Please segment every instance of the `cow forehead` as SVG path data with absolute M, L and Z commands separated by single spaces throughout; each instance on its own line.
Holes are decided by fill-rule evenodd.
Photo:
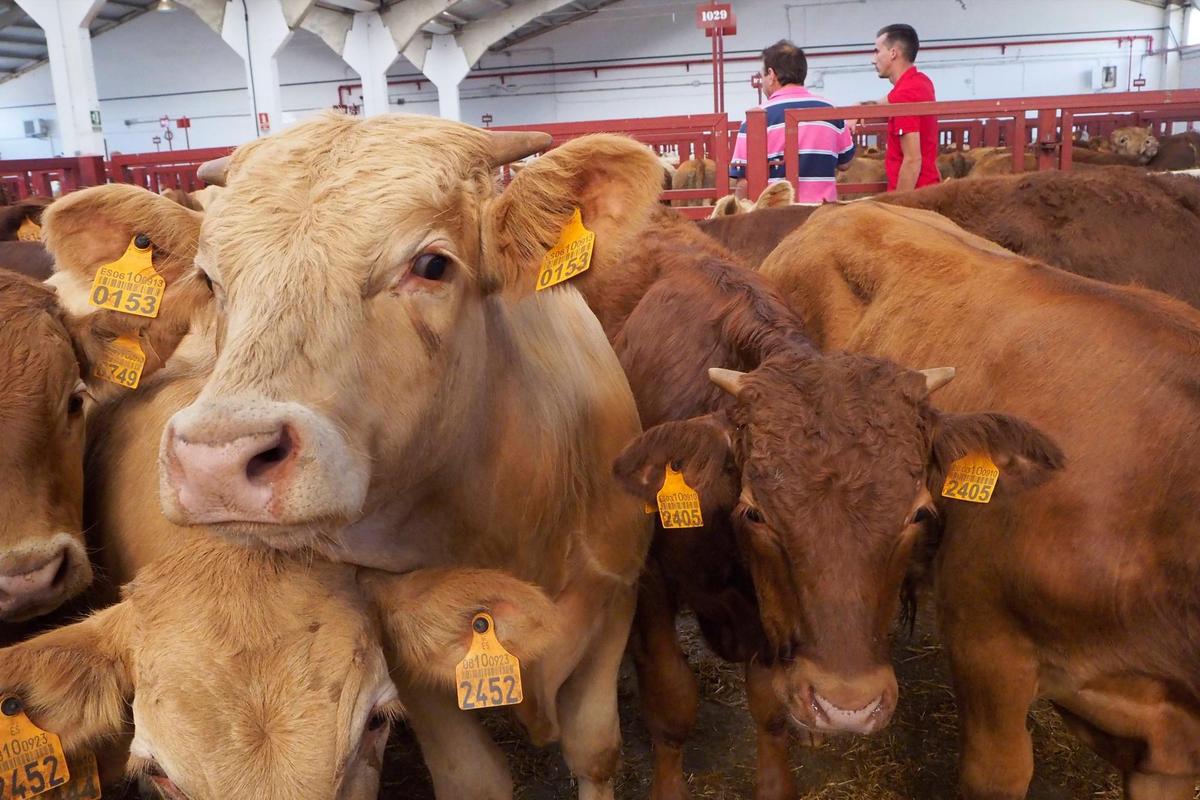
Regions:
M 11 454 L 20 450 L 18 444 L 43 437 L 50 430 L 45 423 L 66 392 L 73 388 L 79 376 L 72 346 L 62 325 L 49 314 L 40 310 L 13 314 L 0 325 L 0 424 L 7 432 L 8 443 L 5 449 Z
M 222 271 L 229 260 L 239 269 L 262 263 L 278 263 L 279 256 L 299 256 L 298 247 L 324 261 L 352 260 L 378 246 L 380 237 L 396 230 L 426 225 L 452 207 L 465 179 L 487 175 L 487 134 L 469 126 L 423 117 L 385 116 L 360 121 L 336 115 L 324 115 L 277 135 L 247 145 L 236 152 L 221 203 L 205 218 L 202 236 L 203 256 L 219 258 Z

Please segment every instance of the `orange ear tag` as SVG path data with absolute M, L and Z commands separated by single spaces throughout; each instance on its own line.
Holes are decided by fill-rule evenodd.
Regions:
M 567 280 L 585 271 L 589 268 L 596 235 L 584 227 L 578 207 L 563 229 L 557 244 L 546 253 L 537 281 L 536 290 L 540 291 Z
M 496 637 L 494 621 L 489 614 L 480 611 L 472 621 L 473 640 L 467 655 L 456 667 L 455 674 L 458 691 L 458 703 L 461 710 L 472 710 L 518 704 L 524 700 L 519 659 L 505 650 Z
M 703 526 L 699 494 L 687 484 L 682 472 L 673 469 L 669 463 L 666 465 L 664 483 L 657 495 L 658 510 L 663 528 L 694 528 Z
M 26 217 L 16 231 L 18 241 L 32 241 L 37 242 L 41 240 L 41 228 L 39 224 Z
M 133 238 L 121 258 L 98 269 L 94 279 L 89 300 L 90 306 L 148 318 L 157 317 L 167 282 L 156 271 L 152 262 L 152 248 L 147 237 L 139 235 Z M 145 242 L 145 247 L 138 247 L 139 238 Z
M 131 335 L 121 335 L 106 348 L 101 361 L 96 364 L 93 375 L 102 379 L 132 389 L 138 388 L 145 363 L 146 357 L 136 337 Z
M 96 800 L 100 799 L 100 784 L 94 756 L 86 753 L 76 759 L 74 781 L 58 735 L 42 730 L 29 720 L 18 698 L 9 696 L 0 701 L 0 800 L 27 800 L 34 797 L 53 798 L 57 800 Z
M 953 462 L 950 466 L 941 494 L 945 497 L 977 503 L 988 503 L 992 497 L 1000 472 L 987 454 L 980 453 L 968 455 Z

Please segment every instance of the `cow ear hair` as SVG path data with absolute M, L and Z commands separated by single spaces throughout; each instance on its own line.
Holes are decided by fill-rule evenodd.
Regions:
M 574 139 L 540 157 L 520 171 L 505 190 L 484 207 L 481 226 L 483 246 L 483 284 L 485 291 L 504 289 L 526 294 L 534 290 L 539 268 L 547 251 L 557 244 L 563 229 L 578 208 L 585 228 L 596 234 L 590 269 L 599 270 L 619 261 L 623 252 L 639 234 L 661 190 L 662 166 L 651 150 L 627 137 L 610 134 L 595 134 Z
M 21 700 L 30 719 L 42 729 L 59 735 L 67 752 L 89 748 L 102 738 L 111 737 L 126 729 L 125 712 L 134 692 L 129 647 L 132 611 L 126 601 L 92 614 L 82 621 L 61 627 L 0 651 L 0 696 L 15 696 Z
M 754 210 L 788 206 L 795 202 L 795 190 L 790 181 L 782 180 L 769 184 L 754 203 Z
M 1047 435 L 1022 419 L 1006 414 L 988 412 L 963 414 L 938 413 L 934 427 L 929 489 L 935 497 L 939 496 L 946 473 L 953 462 L 971 453 L 986 453 L 1000 470 L 1000 482 L 1008 487 L 1017 489 L 1039 485 L 1065 466 L 1065 455 L 1057 444 Z
M 537 659 L 560 633 L 554 603 L 540 588 L 498 570 L 454 568 L 423 569 L 402 575 L 362 569 L 359 580 L 377 610 L 383 628 L 388 664 L 403 671 L 409 680 L 431 686 L 453 685 L 456 665 L 465 657 L 472 641 L 472 623 L 476 613 L 487 612 L 494 619 L 496 636 L 505 649 L 526 664 Z
M 687 484 L 699 493 L 703 510 L 708 513 L 731 509 L 740 493 L 740 482 L 732 463 L 732 427 L 724 413 L 715 413 L 681 421 L 666 422 L 649 429 L 624 448 L 615 461 L 613 469 L 616 479 L 628 492 L 653 505 L 663 485 L 668 464 L 681 471 Z

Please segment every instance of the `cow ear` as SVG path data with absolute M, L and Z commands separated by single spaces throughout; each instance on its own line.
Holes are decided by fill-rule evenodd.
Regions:
M 67 752 L 89 748 L 101 739 L 119 734 L 126 726 L 125 711 L 134 693 L 129 648 L 132 610 L 123 602 L 93 614 L 80 622 L 64 626 L 11 647 L 0 649 L 0 695 L 15 696 L 21 700 L 30 719 L 42 729 L 59 735 Z
M 733 216 L 743 213 L 743 208 L 737 197 L 733 194 L 729 194 L 717 200 L 708 218 L 715 219 L 726 216 Z
M 94 393 L 99 394 L 106 385 L 93 377 L 94 367 L 115 337 L 137 337 L 146 357 L 142 380 L 164 364 L 188 330 L 193 317 L 212 301 L 211 289 L 193 264 L 203 215 L 138 187 L 114 184 L 82 190 L 56 201 L 43 215 L 43 239 L 55 262 L 55 274 L 46 282 L 57 289 L 80 359 L 84 375 Z M 153 252 L 153 266 L 168 284 L 155 319 L 93 308 L 88 302 L 97 270 L 119 259 L 136 235 L 148 236 Z
M 1000 413 L 979 413 L 963 414 L 939 413 L 933 428 L 934 433 L 929 488 L 934 497 L 940 495 L 946 472 L 954 461 L 974 453 L 986 453 L 1000 470 L 1002 484 L 1012 488 L 1023 488 L 1042 484 L 1065 465 L 1065 454 L 1051 438 L 1022 419 Z
M 755 202 L 754 209 L 759 209 L 781 207 L 791 205 L 795 200 L 795 189 L 788 180 L 781 180 L 768 185 Z
M 494 618 L 497 640 L 525 665 L 541 656 L 560 632 L 554 604 L 542 590 L 499 570 L 448 568 L 420 570 L 400 576 L 368 569 L 361 571 L 359 581 L 379 612 L 391 666 L 403 670 L 410 680 L 434 686 L 453 685 L 456 665 L 465 657 L 472 642 L 472 622 L 477 613 L 486 612 Z
M 662 167 L 657 157 L 646 147 L 627 137 L 609 134 L 595 134 L 574 139 L 540 157 L 520 171 L 503 193 L 486 204 L 481 225 L 483 248 L 483 285 L 486 290 L 509 289 L 521 294 L 532 292 L 546 251 L 556 245 L 563 230 L 576 209 L 580 210 L 584 227 L 596 234 L 590 269 L 599 270 L 621 258 L 621 254 L 639 232 L 661 191 Z
M 732 461 L 732 429 L 725 415 L 717 413 L 682 421 L 666 422 L 649 429 L 624 448 L 613 464 L 614 475 L 624 488 L 647 503 L 654 504 L 658 493 L 663 485 L 668 465 L 682 472 L 685 480 L 700 496 L 702 508 L 705 512 L 727 511 L 733 507 L 740 492 L 740 481 Z

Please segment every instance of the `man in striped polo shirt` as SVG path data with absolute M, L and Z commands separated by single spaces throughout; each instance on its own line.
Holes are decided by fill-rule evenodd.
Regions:
M 803 85 L 807 75 L 807 60 L 802 50 L 787 40 L 782 40 L 763 50 L 762 87 L 769 100 L 761 107 L 767 111 L 767 152 L 770 181 L 784 180 L 785 110 L 832 107 L 832 103 L 808 91 Z M 842 120 L 800 122 L 799 127 L 799 179 L 796 199 L 797 203 L 818 203 L 837 200 L 836 172 L 847 167 L 855 154 L 855 147 L 849 126 Z M 730 164 L 730 177 L 738 179 L 736 193 L 740 197 L 745 197 L 747 153 L 746 126 L 743 122 L 737 138 Z

